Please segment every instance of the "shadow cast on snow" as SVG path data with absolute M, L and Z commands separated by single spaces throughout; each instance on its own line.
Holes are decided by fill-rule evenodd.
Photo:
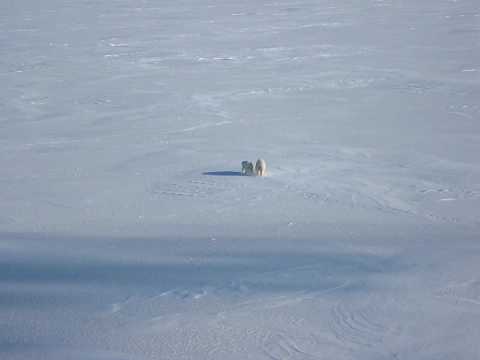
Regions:
M 76 238 L 66 240 L 54 237 L 38 238 L 32 234 L 0 234 L 0 242 L 8 237 L 22 248 L 28 248 L 34 244 L 41 247 L 20 256 L 4 256 L 0 261 L 0 284 L 26 284 L 38 286 L 57 285 L 68 287 L 74 285 L 93 285 L 113 287 L 118 289 L 127 287 L 131 290 L 164 291 L 175 288 L 189 288 L 210 287 L 227 290 L 245 286 L 255 292 L 265 293 L 308 291 L 321 291 L 347 282 L 353 284 L 365 284 L 365 280 L 371 276 L 397 273 L 405 270 L 405 266 L 397 257 L 375 254 L 338 252 L 331 248 L 318 249 L 314 250 L 301 246 L 294 251 L 290 248 L 259 248 L 252 250 L 250 244 L 243 244 L 239 249 L 215 247 L 207 251 L 195 241 L 167 240 L 151 241 L 139 239 L 118 240 L 114 239 L 90 239 Z M 0 308 L 18 303 L 18 296 L 5 289 L 0 291 Z M 56 248 L 57 255 L 47 251 L 49 247 Z M 349 286 L 349 291 L 366 289 Z M 105 258 L 98 258 L 96 254 L 104 254 Z M 83 254 L 79 257 L 76 248 Z M 150 254 L 160 254 L 152 258 Z M 112 244 L 116 245 L 112 253 Z M 40 246 L 39 241 L 46 242 Z

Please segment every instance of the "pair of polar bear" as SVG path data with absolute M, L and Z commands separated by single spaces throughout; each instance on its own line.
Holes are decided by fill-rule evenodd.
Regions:
M 265 160 L 259 158 L 256 162 L 255 167 L 254 167 L 252 162 L 246 161 L 242 161 L 242 175 L 247 175 L 251 176 L 254 175 L 261 176 L 265 176 L 266 174 L 266 164 Z

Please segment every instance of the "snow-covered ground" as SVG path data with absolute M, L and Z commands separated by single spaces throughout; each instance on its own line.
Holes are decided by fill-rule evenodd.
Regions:
M 480 3 L 476 0 L 279 0 L 273 1 L 19 0 L 0 2 L 0 359 L 138 359 L 297 359 L 432 359 L 480 359 Z M 264 178 L 239 176 L 241 160 L 267 159 L 269 175 Z

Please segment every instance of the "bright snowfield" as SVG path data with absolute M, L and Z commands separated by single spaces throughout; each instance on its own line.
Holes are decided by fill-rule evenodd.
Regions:
M 237 1 L 17 0 L 0 3 L 0 359 L 101 360 L 185 359 L 226 360 L 345 360 L 480 359 L 480 3 L 476 0 L 320 0 Z M 254 161 L 260 156 L 268 161 L 268 177 L 239 176 L 241 160 Z

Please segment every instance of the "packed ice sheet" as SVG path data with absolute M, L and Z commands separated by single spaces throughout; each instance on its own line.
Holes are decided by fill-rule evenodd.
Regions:
M 480 357 L 480 122 L 480 6 L 475 0 L 261 1 L 97 1 L 21 0 L 0 3 L 0 348 L 0 359 L 275 359 L 475 359 Z M 242 176 L 241 161 L 266 160 L 267 177 Z

